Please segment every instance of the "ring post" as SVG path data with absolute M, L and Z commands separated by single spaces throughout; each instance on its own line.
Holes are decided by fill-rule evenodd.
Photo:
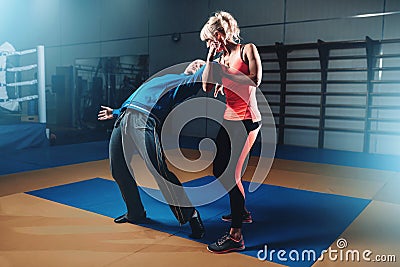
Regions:
M 41 46 L 37 46 L 37 53 L 38 61 L 37 59 L 38 65 L 37 64 L 38 71 L 37 79 L 38 85 L 38 108 L 39 122 L 42 123 L 46 123 L 46 104 L 45 83 L 45 70 L 44 51 L 44 47 L 42 44 Z

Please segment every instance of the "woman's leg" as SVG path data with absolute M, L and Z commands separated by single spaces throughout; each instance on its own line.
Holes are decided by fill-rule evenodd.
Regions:
M 228 133 L 227 133 L 226 129 L 222 125 L 219 131 L 218 132 L 215 143 L 216 143 L 216 149 L 217 149 L 214 161 L 213 162 L 213 173 L 216 178 L 220 178 L 226 169 L 228 165 L 231 153 L 231 144 Z M 229 188 L 225 187 L 228 192 Z M 223 185 L 225 186 L 224 182 Z
M 236 163 L 234 176 L 235 178 L 235 185 L 229 193 L 230 197 L 231 211 L 232 217 L 231 228 L 235 229 L 239 229 L 242 227 L 243 219 L 243 215 L 246 211 L 245 204 L 245 195 L 244 188 L 242 182 L 242 172 L 243 166 L 250 151 L 255 141 L 261 126 L 259 123 L 255 123 L 249 120 L 246 120 L 242 122 L 247 134 L 245 137 L 243 134 L 237 134 L 234 141 L 235 146 L 233 150 L 235 155 L 234 162 Z
M 241 122 L 227 122 L 232 128 L 229 127 L 232 139 L 231 141 L 232 145 L 231 157 L 227 167 L 228 173 L 232 174 L 231 179 L 233 178 L 235 184 L 229 192 L 232 219 L 229 234 L 224 236 L 216 242 L 208 246 L 208 250 L 218 253 L 224 253 L 230 251 L 243 250 L 245 247 L 241 229 L 242 225 L 243 214 L 245 211 L 245 196 L 241 176 L 243 165 L 250 150 L 256 139 L 260 126 L 258 123 L 254 123 L 250 121 L 245 121 Z
M 246 141 L 248 137 L 249 127 L 246 123 L 242 123 L 242 121 L 227 121 L 225 120 L 217 135 L 216 142 L 217 151 L 213 166 L 214 177 L 215 176 L 220 179 L 221 182 L 228 192 L 232 191 L 229 195 L 234 194 L 230 199 L 230 206 L 240 213 L 241 218 L 246 215 L 247 222 L 251 222 L 247 214 L 248 212 L 244 206 L 244 201 L 239 200 L 239 191 L 244 199 L 244 190 L 241 181 L 241 177 L 243 166 L 244 165 L 251 146 L 246 145 Z M 232 221 L 232 211 L 231 214 L 222 216 L 224 221 Z M 238 209 L 243 206 L 243 207 L 239 212 Z M 243 147 L 249 148 L 244 150 Z

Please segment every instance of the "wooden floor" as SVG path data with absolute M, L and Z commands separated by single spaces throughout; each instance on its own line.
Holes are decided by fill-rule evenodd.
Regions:
M 29 195 L 23 192 L 99 177 L 112 179 L 107 159 L 92 162 L 0 176 L 0 267 L 21 266 L 27 267 L 64 266 L 192 266 L 282 266 L 274 263 L 264 262 L 252 257 L 236 253 L 217 255 L 208 252 L 204 244 L 132 224 L 114 224 L 111 218 L 68 206 L 59 204 Z M 374 255 L 395 255 L 397 263 L 318 261 L 312 266 L 400 266 L 400 174 L 396 172 L 300 162 L 276 159 L 265 183 L 291 188 L 371 199 L 371 203 L 367 207 L 349 226 L 342 234 L 346 239 L 352 250 L 371 250 Z M 183 181 L 199 177 L 199 172 L 195 175 L 181 172 L 171 167 Z M 253 170 L 252 159 L 245 175 L 247 179 Z M 209 167 L 200 176 L 212 173 Z M 147 175 L 143 165 L 143 175 Z

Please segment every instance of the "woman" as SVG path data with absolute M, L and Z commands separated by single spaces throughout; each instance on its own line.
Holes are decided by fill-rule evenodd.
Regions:
M 211 244 L 207 247 L 210 252 L 223 253 L 231 251 L 241 250 L 245 248 L 242 232 L 242 222 L 252 222 L 251 214 L 245 209 L 245 193 L 241 179 L 242 169 L 246 158 L 254 142 L 261 127 L 261 115 L 257 107 L 256 94 L 256 87 L 260 84 L 262 76 L 262 66 L 259 54 L 254 44 L 238 44 L 240 31 L 236 21 L 231 14 L 221 11 L 212 16 L 203 27 L 200 34 L 201 40 L 206 42 L 208 49 L 207 61 L 203 76 L 203 89 L 208 92 L 214 89 L 214 97 L 220 93 L 226 95 L 226 108 L 224 114 L 223 126 L 219 131 L 216 139 L 217 151 L 213 168 L 214 174 L 224 185 L 229 191 L 231 214 L 221 217 L 226 221 L 231 221 L 230 231 L 216 242 Z M 217 85 L 214 81 L 219 81 Z

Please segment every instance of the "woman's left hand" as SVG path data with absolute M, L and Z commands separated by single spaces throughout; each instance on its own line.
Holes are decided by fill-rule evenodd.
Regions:
M 222 94 L 220 95 L 224 95 L 223 86 L 222 84 L 216 84 L 215 86 L 214 95 L 215 99 L 217 97 L 220 92 Z

